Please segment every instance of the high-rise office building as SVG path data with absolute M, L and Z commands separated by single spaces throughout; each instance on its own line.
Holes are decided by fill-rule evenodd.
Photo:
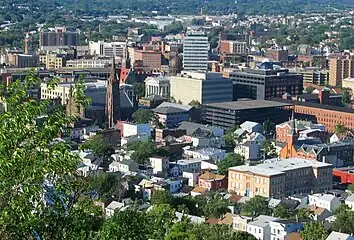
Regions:
M 341 84 L 343 80 L 344 79 L 349 78 L 353 78 L 354 76 L 354 64 L 353 57 L 348 54 L 344 54 L 346 55 L 334 56 L 330 57 L 329 66 L 329 72 L 330 70 L 329 77 L 329 84 L 332 86 L 337 86 Z
M 233 81 L 234 89 L 234 99 L 244 98 L 248 98 L 260 100 L 268 100 L 274 97 L 282 97 L 283 94 L 287 93 L 291 95 L 298 95 L 302 94 L 303 88 L 303 76 L 299 74 L 294 73 L 290 73 L 288 69 L 249 69 L 247 68 L 242 71 L 235 71 L 228 74 Z
M 183 69 L 186 70 L 201 70 L 206 71 L 208 68 L 208 53 L 209 49 L 208 36 L 203 33 L 188 33 L 185 38 L 184 40 L 183 47 Z

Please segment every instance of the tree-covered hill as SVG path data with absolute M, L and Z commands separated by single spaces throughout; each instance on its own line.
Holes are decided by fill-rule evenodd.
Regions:
M 38 7 L 41 12 L 47 12 L 65 10 L 72 11 L 73 13 L 90 14 L 114 14 L 131 13 L 145 11 L 158 11 L 163 14 L 196 14 L 200 12 L 200 8 L 203 7 L 203 12 L 209 14 L 239 13 L 244 14 L 288 14 L 310 12 L 322 12 L 340 10 L 349 7 L 354 7 L 354 1 L 350 0 L 186 0 L 182 1 L 178 0 L 53 0 L 49 1 L 45 0 L 39 0 L 33 1 L 25 0 L 0 0 L 0 6 L 3 6 L 0 12 L 8 8 L 12 9 L 16 8 L 16 4 L 27 4 L 33 11 Z M 62 9 L 58 7 L 63 7 Z

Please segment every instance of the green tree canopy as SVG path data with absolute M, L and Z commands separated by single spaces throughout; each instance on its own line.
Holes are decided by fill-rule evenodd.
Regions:
M 312 221 L 312 222 L 305 224 L 304 229 L 300 234 L 303 239 L 306 240 L 317 240 L 326 239 L 328 235 L 328 233 L 322 224 L 318 221 Z
M 268 206 L 268 200 L 264 197 L 258 195 L 245 202 L 241 207 L 241 213 L 244 215 L 249 216 L 256 217 L 260 215 L 269 215 L 271 211 Z
M 53 107 L 52 102 L 48 100 L 37 101 L 29 98 L 27 93 L 29 89 L 39 84 L 39 80 L 35 76 L 33 70 L 23 83 L 18 80 L 11 83 L 5 88 L 0 89 L 2 102 L 6 105 L 5 112 L 0 114 L 0 225 L 0 239 L 79 239 L 96 235 L 102 218 L 102 211 L 93 205 L 92 201 L 84 197 L 81 193 L 86 191 L 89 187 L 84 179 L 76 173 L 77 166 L 80 161 L 79 156 L 71 151 L 69 144 L 63 141 L 54 141 L 61 129 L 65 127 L 75 119 L 66 115 L 63 108 Z M 49 82 L 49 88 L 56 84 Z M 35 121 L 40 117 L 44 117 L 41 121 Z
M 335 214 L 336 218 L 336 219 L 334 223 L 333 224 L 333 230 L 345 233 L 350 234 L 354 232 L 354 213 L 347 205 L 343 204 L 336 210 Z
M 273 122 L 268 119 L 263 122 L 263 131 L 264 135 L 268 138 L 274 137 L 275 131 L 276 126 L 274 122 Z
M 148 109 L 139 108 L 138 110 L 133 113 L 132 117 L 134 122 L 139 124 L 142 123 L 149 123 L 154 120 L 154 116 L 152 111 Z
M 150 141 L 144 142 L 139 142 L 141 141 L 137 142 L 127 143 L 127 148 L 130 152 L 131 150 L 135 151 L 131 154 L 131 158 L 137 162 L 141 164 L 145 163 L 150 160 L 148 158 L 158 154 L 158 152 L 154 144 Z
M 224 158 L 226 159 L 220 160 L 217 164 L 219 173 L 225 175 L 227 174 L 229 168 L 237 166 L 242 165 L 245 163 L 244 159 L 241 155 L 234 153 L 230 153 Z
M 103 157 L 107 157 L 111 156 L 114 152 L 114 148 L 113 147 L 111 144 L 106 142 L 102 134 L 98 134 L 96 135 L 91 137 L 85 142 L 80 146 L 84 149 L 88 149 L 92 150 L 92 152 L 98 156 Z
M 261 149 L 263 153 L 265 158 L 267 159 L 269 158 L 273 158 L 277 157 L 277 153 L 275 148 L 271 140 L 268 139 L 264 141 L 261 145 Z

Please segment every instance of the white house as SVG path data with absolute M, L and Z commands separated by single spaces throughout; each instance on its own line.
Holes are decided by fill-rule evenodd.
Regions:
M 222 160 L 226 157 L 226 151 L 222 149 L 214 148 L 208 148 L 196 149 L 189 147 L 191 146 L 187 146 L 183 148 L 183 149 L 186 156 L 194 158 L 209 159 L 217 161 Z
M 182 174 L 183 177 L 188 179 L 188 186 L 191 186 L 192 187 L 196 185 L 198 181 L 198 176 L 199 178 L 200 173 L 196 172 L 190 172 L 184 171 Z
M 169 169 L 169 158 L 165 157 L 150 157 L 149 159 L 151 166 L 153 169 L 153 173 L 156 174 L 163 173 L 167 173 Z
M 145 97 L 147 97 L 153 95 L 158 95 L 163 97 L 168 98 L 170 94 L 170 81 L 169 77 L 160 75 L 159 76 L 147 77 L 145 81 Z
M 191 139 L 194 147 L 207 148 L 220 148 L 225 147 L 225 140 L 224 136 L 212 136 L 214 135 L 209 136 L 197 135 L 198 136 L 193 136 Z
M 252 221 L 252 217 L 250 217 L 239 215 L 234 215 L 233 220 L 233 229 L 237 231 L 242 231 L 246 232 L 247 230 L 247 224 Z
M 260 215 L 253 221 L 248 223 L 247 226 L 247 232 L 255 237 L 260 240 L 271 240 L 271 231 L 270 222 L 276 220 L 277 220 L 277 218 L 265 215 Z
M 150 124 L 146 123 L 142 124 L 137 124 L 128 122 L 124 122 L 123 125 L 123 137 L 126 137 L 140 135 L 145 134 L 149 137 L 151 137 L 151 129 Z
M 77 169 L 78 173 L 79 173 L 84 176 L 88 176 L 90 172 L 99 170 L 101 164 L 103 160 L 102 158 L 95 155 L 90 151 L 80 151 L 78 153 L 82 161 L 79 165 Z M 77 150 L 72 152 L 76 152 L 77 154 Z
M 260 147 L 256 142 L 252 141 L 246 141 L 246 142 L 239 144 L 236 145 L 234 149 L 234 153 L 236 153 L 242 156 L 247 160 L 256 160 L 260 158 Z
M 353 212 L 354 210 L 354 196 L 353 194 L 349 196 L 348 196 L 345 201 L 345 203 Z
M 113 161 L 109 166 L 109 171 L 111 172 L 115 172 L 120 171 L 118 172 L 126 173 L 137 172 L 138 170 L 138 165 L 135 161 L 126 159 L 121 160 L 123 161 Z
M 118 210 L 123 208 L 124 206 L 124 204 L 116 201 L 112 201 L 105 209 L 105 213 L 106 217 L 110 217 L 114 215 L 115 210 Z
M 317 207 L 324 208 L 331 212 L 334 212 L 341 204 L 340 200 L 336 197 L 334 195 L 328 194 L 323 194 L 317 193 L 319 194 L 315 194 L 309 195 L 309 205 L 313 205 Z
M 302 222 L 298 222 L 295 220 L 286 220 L 280 219 L 278 220 L 270 221 L 269 225 L 271 229 L 271 240 L 283 240 L 287 239 L 288 235 L 294 232 L 299 232 L 302 230 L 303 230 L 304 225 Z
M 213 160 L 203 160 L 201 163 L 201 170 L 213 170 L 217 171 L 218 167 L 217 168 L 217 163 Z
M 240 125 L 240 127 L 250 133 L 255 132 L 262 132 L 262 127 L 263 129 L 262 125 L 256 122 L 247 121 L 245 122 L 244 123 Z
M 244 141 L 250 140 L 248 141 L 254 141 L 256 144 L 261 145 L 266 139 L 266 137 L 260 133 L 256 132 L 254 132 L 246 135 L 246 139 Z

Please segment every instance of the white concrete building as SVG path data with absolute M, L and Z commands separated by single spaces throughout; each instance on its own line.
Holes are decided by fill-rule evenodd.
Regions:
M 208 68 L 208 58 L 209 44 L 207 35 L 203 33 L 188 33 L 186 37 L 184 38 L 183 47 L 183 69 L 186 70 L 201 70 L 206 71 Z
M 276 220 L 277 220 L 277 218 L 265 215 L 260 215 L 253 221 L 248 223 L 247 226 L 247 232 L 255 237 L 260 240 L 271 240 L 271 231 L 270 222 Z
M 110 65 L 112 64 L 112 59 L 76 59 L 74 60 L 68 60 L 66 63 L 66 67 L 73 68 L 106 68 Z
M 270 221 L 269 225 L 271 229 L 271 235 L 270 239 L 273 240 L 286 240 L 289 235 L 290 234 L 294 232 L 299 232 L 303 229 L 304 225 L 302 222 L 298 222 L 295 220 L 290 219 L 290 220 L 283 219 L 279 219 L 279 220 Z
M 341 204 L 340 200 L 336 197 L 334 195 L 328 194 L 323 194 L 319 193 L 317 194 L 313 194 L 309 195 L 309 205 L 315 205 L 313 206 L 324 208 L 331 212 L 334 212 Z
M 147 97 L 153 95 L 158 95 L 163 97 L 168 98 L 170 94 L 170 81 L 169 77 L 160 75 L 159 76 L 147 77 L 145 81 L 145 97 Z
M 117 56 L 124 57 L 125 53 L 124 52 L 127 45 L 126 46 L 126 42 L 109 42 L 99 41 L 95 42 L 91 41 L 89 43 L 89 51 L 91 55 L 105 56 L 110 57 Z
M 119 210 L 123 208 L 124 206 L 124 204 L 116 201 L 112 201 L 105 209 L 105 213 L 106 217 L 112 217 L 114 214 L 115 210 Z

